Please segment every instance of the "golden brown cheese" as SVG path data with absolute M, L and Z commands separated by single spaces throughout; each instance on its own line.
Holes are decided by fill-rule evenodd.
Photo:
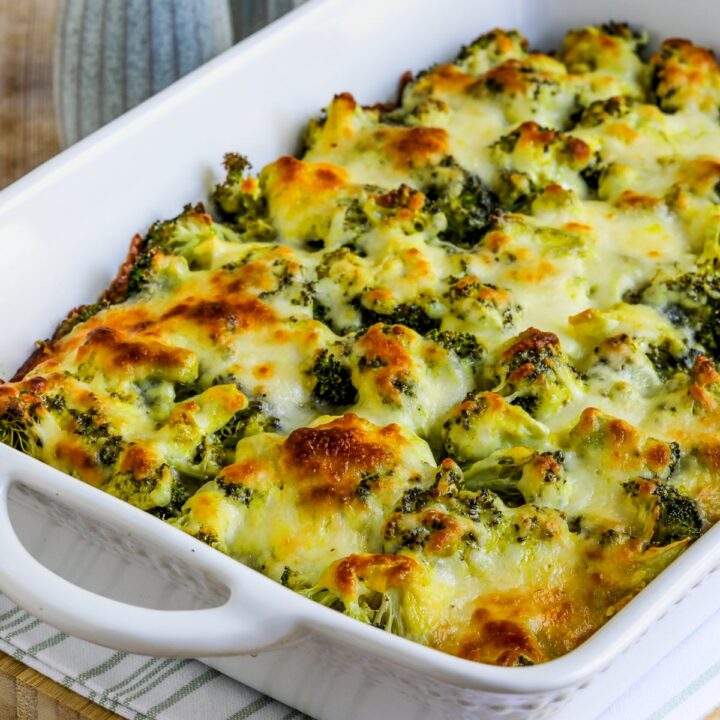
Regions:
M 668 40 L 644 62 L 645 33 L 610 22 L 571 30 L 554 56 L 531 51 L 518 31 L 495 29 L 475 39 L 454 58 L 404 80 L 398 104 L 360 105 L 348 92 L 335 96 L 322 118 L 310 122 L 301 158 L 283 156 L 253 176 L 245 157 L 226 155 L 227 178 L 214 191 L 214 215 L 198 205 L 136 237 L 114 283 L 96 304 L 77 307 L 8 383 L 0 383 L 0 440 L 138 506 L 330 608 L 451 654 L 481 662 L 520 666 L 550 660 L 576 647 L 620 609 L 720 515 L 720 123 L 720 71 L 712 53 L 685 40 Z
M 661 109 L 667 112 L 672 112 L 685 109 L 695 109 L 717 116 L 720 99 L 720 68 L 713 53 L 709 50 L 695 45 L 688 40 L 673 38 L 663 42 L 659 51 L 650 60 L 652 89 Z
M 288 567 L 285 582 L 299 588 L 315 583 L 325 568 L 335 560 L 354 553 L 380 552 L 380 528 L 387 512 L 393 508 L 407 488 L 423 488 L 432 477 L 433 456 L 424 442 L 398 425 L 377 426 L 351 413 L 336 419 L 322 418 L 314 426 L 296 429 L 287 437 L 263 434 L 247 438 L 238 444 L 235 460 L 191 498 L 177 524 L 187 531 L 206 538 L 215 546 L 280 580 Z
M 403 325 L 383 325 L 377 324 L 368 329 L 351 349 L 351 362 L 353 383 L 358 390 L 359 398 L 355 410 L 377 422 L 401 422 L 414 432 L 436 444 L 440 421 L 447 411 L 473 387 L 473 366 L 438 343 L 429 341 Z
M 448 136 L 444 128 L 404 127 L 386 124 L 381 121 L 378 110 L 361 108 L 350 94 L 345 93 L 336 97 L 327 110 L 327 116 L 322 124 L 311 128 L 307 139 L 308 147 L 303 159 L 311 161 L 322 159 L 347 168 L 354 181 L 388 187 L 398 185 L 406 178 L 421 175 L 429 165 L 436 164 L 448 154 Z

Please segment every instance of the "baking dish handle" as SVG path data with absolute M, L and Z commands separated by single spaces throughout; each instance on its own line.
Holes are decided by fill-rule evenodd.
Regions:
M 69 582 L 41 564 L 24 546 L 13 529 L 9 511 L 8 494 L 13 481 L 0 475 L 0 588 L 14 601 L 32 614 L 68 634 L 122 651 L 148 655 L 175 657 L 190 657 L 250 654 L 286 643 L 294 635 L 295 623 L 288 615 L 258 595 L 257 591 L 246 592 L 235 586 L 230 586 L 230 596 L 224 604 L 216 607 L 188 610 L 160 610 L 131 605 L 105 597 Z

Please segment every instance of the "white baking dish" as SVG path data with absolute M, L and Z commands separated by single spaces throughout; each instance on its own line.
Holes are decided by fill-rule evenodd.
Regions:
M 67 632 L 120 649 L 157 655 L 230 656 L 211 661 L 215 667 L 320 718 L 549 718 L 605 668 L 625 663 L 620 656 L 720 562 L 720 528 L 712 529 L 602 629 L 574 652 L 544 665 L 522 668 L 492 667 L 451 657 L 367 626 L 308 601 L 148 515 L 4 446 L 0 446 L 0 589 L 32 613 Z M 361 102 L 391 98 L 401 73 L 451 56 L 462 43 L 492 26 L 519 27 L 538 46 L 549 47 L 572 25 L 620 18 L 648 28 L 655 38 L 681 34 L 713 46 L 713 29 L 720 26 L 720 4 L 713 1 L 607 0 L 592 5 L 568 0 L 505 0 L 504 4 L 472 0 L 362 0 L 314 0 L 27 176 L 0 195 L 0 376 L 8 377 L 29 353 L 36 338 L 47 336 L 69 307 L 94 299 L 108 283 L 125 252 L 129 237 L 158 217 L 174 215 L 185 202 L 202 198 L 219 174 L 219 160 L 228 149 L 244 152 L 259 166 L 284 152 L 291 152 L 303 124 L 338 91 L 351 90 Z M 674 611 L 676 631 L 666 635 L 675 642 L 693 626 L 682 606 Z M 78 546 L 93 548 L 84 572 L 67 555 Z M 659 658 L 671 645 L 645 639 L 644 644 Z M 135 566 L 152 568 L 152 581 L 143 581 Z

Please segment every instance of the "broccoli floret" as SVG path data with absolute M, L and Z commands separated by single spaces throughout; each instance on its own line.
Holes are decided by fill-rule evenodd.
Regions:
M 68 334 L 77 326 L 85 322 L 110 305 L 108 301 L 103 300 L 94 304 L 80 306 L 72 310 L 64 320 L 60 323 L 53 336 L 53 340 L 58 339 Z
M 201 531 L 197 532 L 193 534 L 195 538 L 208 545 L 213 547 L 218 548 L 219 544 L 219 539 L 215 534 L 207 532 Z
M 184 257 L 192 270 L 197 260 L 193 253 L 199 245 L 210 238 L 216 237 L 229 242 L 238 242 L 240 238 L 228 227 L 214 222 L 201 203 L 194 206 L 186 205 L 180 215 L 173 219 L 165 221 L 158 221 L 153 224 L 137 247 L 133 263 L 128 273 L 126 296 L 131 296 L 143 290 L 152 277 L 152 265 L 154 256 L 159 253 Z
M 376 311 L 368 308 L 358 302 L 358 308 L 361 313 L 361 321 L 363 328 L 367 328 L 377 323 L 383 323 L 389 325 L 403 325 L 424 335 L 431 331 L 440 327 L 440 320 L 429 316 L 427 312 L 423 306 L 415 302 L 401 303 L 397 305 L 388 313 Z
M 517 487 L 523 475 L 524 466 L 535 456 L 534 451 L 526 448 L 518 447 L 505 450 L 501 450 L 474 464 L 465 472 L 465 485 L 468 490 L 477 490 L 485 488 L 496 494 L 510 507 L 515 507 L 525 503 L 525 498 Z
M 664 112 L 671 113 L 688 109 L 696 109 L 717 116 L 720 99 L 720 69 L 713 53 L 708 49 L 695 45 L 687 40 L 674 38 L 664 41 L 659 50 L 650 60 L 650 84 L 651 96 Z
M 632 27 L 626 22 L 618 22 L 612 20 L 603 24 L 599 27 L 606 35 L 638 43 L 637 51 L 640 51 L 647 41 L 647 33 L 636 29 Z
M 300 592 L 301 594 L 323 605 L 348 615 L 353 618 L 395 634 L 403 635 L 403 622 L 399 594 L 390 590 L 384 593 L 369 591 L 366 596 L 362 596 L 355 602 L 348 602 L 332 589 L 319 585 Z
M 251 165 L 247 157 L 237 153 L 227 153 L 224 157 L 223 165 L 226 171 L 226 179 L 215 187 L 213 198 L 222 212 L 229 216 L 234 216 L 252 208 L 257 213 L 259 200 L 246 192 L 242 188 L 243 184 L 249 179 L 249 172 Z
M 110 466 L 114 465 L 118 458 L 123 446 L 123 440 L 121 436 L 112 432 L 109 424 L 100 414 L 95 407 L 84 411 L 73 409 L 68 409 L 68 413 L 74 422 L 73 432 L 81 437 L 88 443 L 97 448 L 98 458 L 103 465 Z
M 622 482 L 639 477 L 656 482 L 668 480 L 675 471 L 680 457 L 680 449 L 677 443 L 656 439 L 644 433 L 626 421 L 610 416 L 595 408 L 588 407 L 583 411 L 577 423 L 568 434 L 569 447 L 581 461 L 603 469 L 604 480 Z
M 579 376 L 562 350 L 557 335 L 530 328 L 511 341 L 502 353 L 497 366 L 497 372 L 500 382 L 495 391 L 506 396 L 512 396 L 511 403 L 520 406 L 531 415 L 541 417 L 556 411 L 570 401 L 579 390 Z
M 443 297 L 450 311 L 444 319 L 443 326 L 450 330 L 469 330 L 485 341 L 495 342 L 499 333 L 508 334 L 512 331 L 523 311 L 522 307 L 517 304 L 509 291 L 491 284 L 481 282 L 477 276 L 468 275 L 458 278 L 452 276 L 447 279 L 449 286 Z
M 151 508 L 147 511 L 163 520 L 179 517 L 183 506 L 190 496 L 190 492 L 182 483 L 178 482 L 171 488 L 171 499 L 167 506 Z
M 194 206 L 190 205 L 185 206 L 182 213 L 172 220 L 155 222 L 150 228 L 145 238 L 145 250 L 151 250 L 156 248 L 167 254 L 184 256 L 190 258 L 194 249 L 210 235 L 221 232 L 223 239 L 233 239 L 233 235 L 220 225 L 216 225 L 201 203 Z
M 108 436 L 100 448 L 98 454 L 98 458 L 103 465 L 111 466 L 114 465 L 118 458 L 122 449 L 122 436 L 113 434 Z
M 215 481 L 218 488 L 223 491 L 226 497 L 230 497 L 236 499 L 247 507 L 255 496 L 257 491 L 240 483 L 234 482 L 228 482 L 222 477 L 218 477 Z
M 446 184 L 431 183 L 424 191 L 431 212 L 442 212 L 446 220 L 446 227 L 440 234 L 440 238 L 455 245 L 469 248 L 477 245 L 492 226 L 493 215 L 499 207 L 499 199 L 487 187 L 479 177 L 465 172 L 462 178 Z
M 361 231 L 367 232 L 371 227 L 369 223 L 386 226 L 390 224 L 401 229 L 407 234 L 411 234 L 433 228 L 437 225 L 437 215 L 441 209 L 429 202 L 426 194 L 413 189 L 404 183 L 398 187 L 384 192 L 379 188 L 366 186 L 366 190 L 372 192 L 370 199 L 363 209 L 367 214 L 365 223 L 357 220 L 352 224 L 355 230 L 355 240 L 359 237 Z M 345 225 L 347 228 L 348 218 L 346 213 Z M 358 248 L 356 252 L 362 253 L 362 249 Z
M 673 487 L 659 483 L 654 492 L 658 502 L 657 506 L 658 514 L 651 544 L 657 546 L 663 546 L 684 539 L 698 537 L 702 530 L 702 521 L 695 502 L 689 497 L 681 493 Z
M 405 513 L 416 513 L 423 509 L 432 498 L 431 492 L 418 487 L 414 487 L 408 489 L 403 495 L 400 501 L 396 507 L 394 512 Z
M 103 488 L 105 491 L 141 509 L 146 510 L 170 507 L 174 497 L 177 501 L 180 481 L 176 472 L 164 463 L 145 474 L 139 475 L 130 471 L 114 473 Z
M 627 298 L 630 303 L 642 302 L 658 309 L 665 314 L 673 324 L 686 328 L 691 332 L 695 343 L 709 356 L 716 361 L 720 361 L 720 276 L 714 273 L 689 272 L 674 278 L 661 278 L 637 292 L 630 293 Z
M 371 227 L 370 219 L 364 209 L 360 200 L 356 198 L 352 198 L 347 203 L 343 219 L 343 229 L 352 235 L 356 239 L 366 233 Z M 324 241 L 322 245 L 319 249 L 324 248 Z
M 603 100 L 599 100 L 592 103 L 584 109 L 578 122 L 577 126 L 581 128 L 591 128 L 599 126 L 609 121 L 621 118 L 628 115 L 634 104 L 633 100 L 624 96 L 616 96 Z
M 361 621 L 400 635 L 404 635 L 405 625 L 404 617 L 408 610 L 412 614 L 414 608 L 412 603 L 408 606 L 405 601 L 410 598 L 406 591 L 412 586 L 413 580 L 422 571 L 417 562 L 407 556 L 394 554 L 367 554 L 351 555 L 332 564 L 315 583 L 312 587 L 301 591 L 303 595 Z
M 482 35 L 466 46 L 462 47 L 455 61 L 456 64 L 466 71 L 475 74 L 481 74 L 491 67 L 509 58 L 519 58 L 525 56 L 528 50 L 528 40 L 515 30 L 494 29 Z
M 227 174 L 226 179 L 215 187 L 213 198 L 222 216 L 227 220 L 231 221 L 235 228 L 247 238 L 258 240 L 272 240 L 276 234 L 268 218 L 267 202 L 256 178 L 251 177 L 248 172 L 251 166 L 246 157 L 235 153 L 225 154 L 224 163 Z
M 69 409 L 69 413 L 75 422 L 74 432 L 91 442 L 95 442 L 103 438 L 107 438 L 110 433 L 109 428 L 109 424 L 103 420 L 96 408 L 91 408 L 85 411 L 80 411 L 73 409 Z
M 277 432 L 280 428 L 279 420 L 268 413 L 261 402 L 255 400 L 250 402 L 246 408 L 236 413 L 228 423 L 215 434 L 216 438 L 224 448 L 234 450 L 239 440 L 245 437 L 265 432 Z
M 438 344 L 447 350 L 453 351 L 460 359 L 466 360 L 474 367 L 478 367 L 484 356 L 484 349 L 475 336 L 471 333 L 448 331 L 441 331 L 438 329 L 434 329 L 427 333 L 426 338 Z
M 601 160 L 599 154 L 595 153 L 592 159 L 588 165 L 579 172 L 580 176 L 586 184 L 590 191 L 597 192 L 604 175 L 607 171 L 607 167 Z
M 645 352 L 645 354 L 652 364 L 657 374 L 661 381 L 665 382 L 679 372 L 688 371 L 691 366 L 691 359 L 690 355 L 677 356 L 667 341 L 660 344 L 650 344 Z
M 172 487 L 171 496 L 170 507 L 179 512 L 184 504 L 190 496 L 188 489 L 179 482 Z
M 528 212 L 533 200 L 541 190 L 527 173 L 519 172 L 513 170 L 501 169 L 498 174 L 498 190 L 503 200 L 503 208 L 511 212 Z
M 350 369 L 337 360 L 335 356 L 324 348 L 318 355 L 309 374 L 316 378 L 316 382 L 312 392 L 313 399 L 319 404 L 337 407 L 342 407 L 354 404 L 357 400 L 357 389 L 352 385 Z
M 442 434 L 447 455 L 462 464 L 482 459 L 501 449 L 522 446 L 538 446 L 545 445 L 548 431 L 545 427 L 533 419 L 520 407 L 511 403 L 495 393 L 472 391 L 461 404 L 452 409 L 443 425 Z
M 127 296 L 130 297 L 142 291 L 150 280 L 152 274 L 151 269 L 152 259 L 155 253 L 155 250 L 143 250 L 137 256 L 128 275 L 127 290 Z
M 58 414 L 62 413 L 66 408 L 66 403 L 64 395 L 59 392 L 58 393 L 45 395 L 42 399 L 42 403 L 47 410 Z
M 570 30 L 564 39 L 560 57 L 571 73 L 584 73 L 599 70 L 618 73 L 624 70 L 629 76 L 632 70 L 636 75 L 641 67 L 640 54 L 647 43 L 647 33 L 633 29 L 627 23 L 611 21 L 596 27 L 592 26 Z
M 0 414 L 0 442 L 20 451 L 27 454 L 32 454 L 33 440 L 28 423 L 22 412 L 18 408 L 10 407 Z
M 491 153 L 500 170 L 496 190 L 505 209 L 515 211 L 524 209 L 542 189 L 555 184 L 584 193 L 587 179 L 582 176 L 583 171 L 593 183 L 592 171 L 596 164 L 596 159 L 587 143 L 571 135 L 541 126 L 533 121 L 527 121 L 511 133 L 502 137 L 491 146 Z
M 508 506 L 513 507 L 528 503 L 542 504 L 544 496 L 550 496 L 554 501 L 566 482 L 563 463 L 565 457 L 561 451 L 539 453 L 523 446 L 498 451 L 471 466 L 466 472 L 465 477 L 467 489 L 476 490 L 483 488 L 490 490 L 501 498 Z

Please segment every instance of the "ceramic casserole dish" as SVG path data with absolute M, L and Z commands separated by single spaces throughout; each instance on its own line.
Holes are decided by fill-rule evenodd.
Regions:
M 449 656 L 360 623 L 309 601 L 142 512 L 0 444 L 0 590 L 30 612 L 66 632 L 124 651 L 166 656 L 201 657 L 220 670 L 317 718 L 509 718 L 590 717 L 703 620 L 698 592 L 682 599 L 720 563 L 720 528 L 712 528 L 588 641 L 562 658 L 533 667 L 493 667 Z M 31 351 L 35 339 L 48 336 L 69 308 L 97 298 L 122 260 L 129 237 L 159 217 L 173 217 L 184 203 L 204 198 L 220 175 L 219 160 L 228 149 L 246 153 L 256 167 L 295 149 L 300 130 L 334 92 L 348 90 L 365 103 L 395 96 L 399 75 L 453 55 L 459 45 L 496 26 L 520 29 L 537 47 L 553 47 L 569 27 L 617 19 L 648 28 L 652 39 L 683 35 L 709 47 L 717 47 L 711 30 L 720 22 L 720 7 L 708 0 L 690 0 L 683 5 L 655 0 L 610 0 L 592 5 L 564 0 L 509 0 L 501 6 L 475 0 L 397 0 L 391 4 L 380 1 L 313 0 L 51 161 L 0 194 L 0 377 L 9 377 Z M 717 580 L 710 577 L 700 591 L 706 599 Z

